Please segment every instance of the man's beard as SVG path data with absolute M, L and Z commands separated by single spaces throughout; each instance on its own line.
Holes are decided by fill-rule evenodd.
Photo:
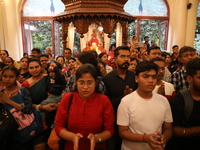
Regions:
M 193 87 L 195 89 L 193 90 L 200 91 L 200 88 L 193 83 Z
M 128 63 L 130 62 L 126 62 L 120 65 L 118 65 L 119 68 L 125 70 L 127 70 L 130 64 Z

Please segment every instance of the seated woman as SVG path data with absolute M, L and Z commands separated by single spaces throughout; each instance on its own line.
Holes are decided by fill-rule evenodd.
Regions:
M 133 57 L 131 58 L 130 59 L 130 64 L 128 68 L 128 70 L 133 71 L 131 72 L 135 72 L 136 66 L 137 66 L 139 62 L 138 59 L 137 59 Z
M 0 90 L 4 89 L 5 87 L 5 85 L 3 81 L 2 80 L 2 72 L 3 68 L 7 65 L 2 62 L 0 62 Z
M 4 63 L 8 66 L 14 66 L 14 60 L 10 57 L 6 57 Z
M 30 94 L 28 89 L 23 87 L 24 88 L 19 87 L 16 83 L 17 79 L 19 75 L 19 70 L 12 66 L 7 66 L 3 68 L 2 73 L 2 79 L 6 87 L 0 93 L 0 103 L 5 104 L 5 107 L 12 112 L 12 114 L 15 118 L 19 126 L 17 130 L 11 134 L 10 138 L 7 140 L 6 145 L 7 145 L 6 148 L 7 149 L 17 150 L 22 149 L 26 150 L 25 146 L 29 146 L 29 150 L 33 141 L 28 141 L 24 143 L 20 142 L 21 137 L 22 138 L 26 138 L 24 134 L 19 134 L 20 131 L 19 130 L 23 129 L 23 127 L 27 125 L 27 124 L 20 122 L 20 117 L 17 118 L 15 113 L 19 113 L 22 112 L 24 116 L 23 121 L 25 117 L 25 121 L 26 120 L 30 121 L 32 119 L 26 119 L 27 115 L 33 113 L 32 101 L 31 100 Z M 38 130 L 36 133 L 39 133 L 40 131 L 39 127 Z M 32 137 L 33 140 L 34 136 L 34 134 Z M 25 131 L 28 132 L 30 131 Z
M 27 79 L 31 77 L 31 76 L 28 70 L 28 62 L 29 58 L 27 57 L 22 57 L 20 61 L 20 67 L 19 72 L 20 74 L 18 80 L 20 83 L 21 84 Z
M 106 70 L 107 74 L 113 70 L 113 68 L 107 64 L 108 62 L 108 54 L 106 53 L 100 53 L 99 55 L 99 59 L 105 63 L 106 65 Z
M 7 50 L 1 50 L 0 53 L 0 57 L 2 62 L 5 63 L 5 59 L 10 56 L 9 55 L 9 54 Z M 17 61 L 13 60 L 13 64 L 15 68 L 16 67 L 18 70 L 19 68 L 19 63 L 18 65 Z
M 65 73 L 68 69 L 69 68 L 64 66 L 67 66 L 65 64 L 65 60 L 64 56 L 59 56 L 56 58 L 56 62 L 57 62 L 61 65 L 62 69 L 62 73 L 64 73 L 65 75 Z
M 106 65 L 103 61 L 99 60 L 98 61 L 98 66 L 100 70 L 101 74 L 101 77 L 103 77 L 107 75 L 106 69 Z
M 66 73 L 66 76 L 69 77 L 73 76 L 76 72 L 75 68 L 76 60 L 74 57 L 71 57 L 68 62 L 68 69 Z
M 114 51 L 116 47 L 115 44 L 112 44 L 109 49 L 108 56 L 108 60 L 107 64 L 113 68 L 114 70 L 116 67 L 116 65 L 114 59 Z
M 31 74 L 31 77 L 24 82 L 22 84 L 23 87 L 27 87 L 29 88 L 32 101 L 33 107 L 37 108 L 38 111 L 44 111 L 51 112 L 56 110 L 58 105 L 59 104 L 53 103 L 49 103 L 40 107 L 38 107 L 38 103 L 39 104 L 44 100 L 47 98 L 48 94 L 48 87 L 50 79 L 49 76 L 44 76 L 46 75 L 42 74 L 42 69 L 40 61 L 36 58 L 30 58 L 28 62 L 29 73 Z M 43 132 L 34 139 L 34 149 L 45 149 L 46 147 L 46 142 L 51 130 L 48 128 L 49 129 L 44 132 Z M 52 123 L 53 125 L 53 120 Z
M 75 93 L 66 93 L 63 97 L 57 111 L 56 118 L 56 124 L 55 128 L 57 135 L 66 140 L 65 142 L 65 146 L 64 150 L 89 150 L 99 149 L 106 150 L 106 142 L 112 135 L 114 131 L 114 113 L 112 105 L 110 101 L 107 96 L 98 93 L 98 87 L 96 83 L 97 77 L 97 73 L 96 69 L 93 65 L 89 64 L 85 64 L 80 66 L 76 73 L 75 86 Z M 71 97 L 71 103 L 69 102 Z

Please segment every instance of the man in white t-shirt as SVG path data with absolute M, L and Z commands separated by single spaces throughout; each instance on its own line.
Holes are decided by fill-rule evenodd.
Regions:
M 117 122 L 120 136 L 123 140 L 121 150 L 152 150 L 160 149 L 164 150 L 167 141 L 171 138 L 172 134 L 172 118 L 171 109 L 168 100 L 163 96 L 159 94 L 152 92 L 156 86 L 157 80 L 156 76 L 158 71 L 158 66 L 150 61 L 145 61 L 138 64 L 136 68 L 136 75 L 135 79 L 138 84 L 138 89 L 130 94 L 126 96 L 122 99 L 120 104 L 118 108 L 117 117 Z
M 158 65 L 157 81 L 157 83 L 153 91 L 154 92 L 155 92 L 164 96 L 169 100 L 171 100 L 171 99 L 176 93 L 176 92 L 173 85 L 170 83 L 163 80 L 162 79 L 165 73 L 165 61 L 163 59 L 156 57 L 158 58 L 155 58 L 151 60 L 150 61 L 156 64 L 157 65 Z

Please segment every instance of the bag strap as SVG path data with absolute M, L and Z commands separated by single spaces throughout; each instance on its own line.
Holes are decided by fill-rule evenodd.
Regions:
M 185 104 L 184 109 L 184 123 L 186 123 L 189 119 L 192 113 L 193 109 L 193 99 L 191 95 L 191 94 L 187 88 L 180 90 L 180 92 L 182 95 L 184 99 Z
M 69 102 L 68 107 L 68 115 L 69 113 L 72 102 L 73 98 L 73 93 L 71 93 Z

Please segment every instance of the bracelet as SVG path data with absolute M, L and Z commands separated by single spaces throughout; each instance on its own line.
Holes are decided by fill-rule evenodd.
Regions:
M 143 142 L 145 142 L 145 139 L 146 133 L 144 133 L 142 139 Z
M 43 110 L 43 105 L 40 105 L 39 107 L 39 111 L 43 111 L 44 109 Z
M 186 129 L 184 127 L 183 132 L 184 137 L 186 133 Z
M 21 106 L 21 110 L 23 110 L 25 106 L 22 104 Z
M 36 105 L 36 110 L 39 111 L 41 111 L 39 109 L 40 105 Z

